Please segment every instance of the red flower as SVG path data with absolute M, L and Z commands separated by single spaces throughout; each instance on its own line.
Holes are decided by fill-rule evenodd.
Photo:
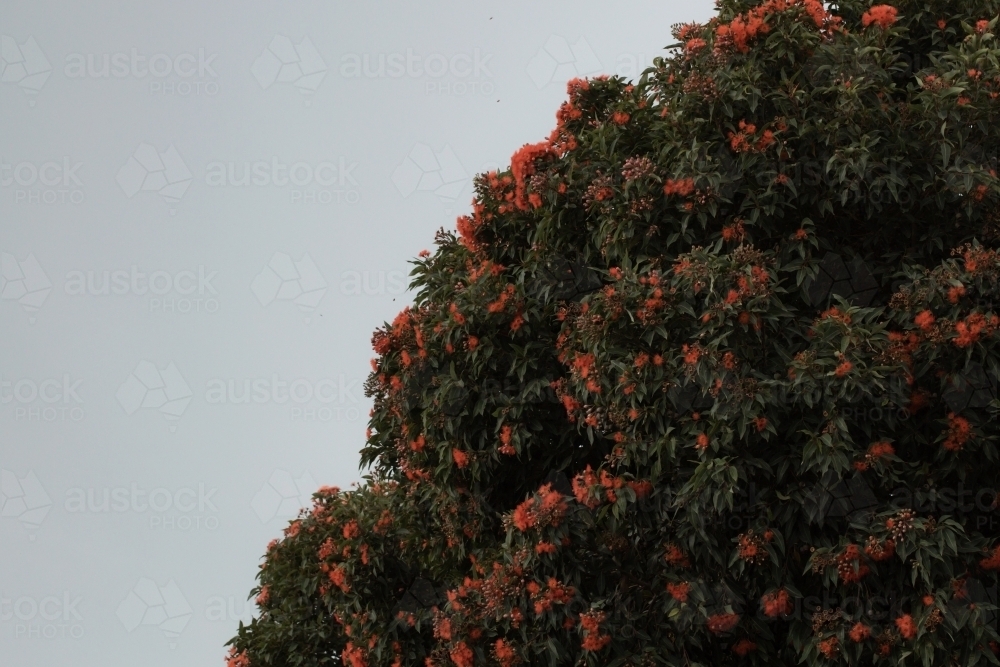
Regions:
M 535 545 L 535 550 L 537 554 L 551 554 L 556 552 L 557 548 L 554 544 L 542 541 Z
M 671 582 L 667 584 L 667 590 L 673 598 L 682 603 L 687 601 L 690 590 L 690 584 L 686 582 L 676 583 L 677 584 Z
M 528 210 L 529 204 L 527 197 L 527 179 L 535 173 L 535 161 L 543 157 L 554 156 L 554 152 L 548 141 L 534 144 L 526 144 L 516 151 L 511 158 L 511 172 L 515 181 L 514 203 L 518 209 L 524 211 Z
M 611 640 L 611 636 L 606 634 L 602 635 L 599 630 L 600 623 L 605 619 L 605 613 L 597 611 L 591 611 L 580 614 L 580 621 L 586 635 L 582 644 L 582 648 L 589 651 L 598 651 L 604 648 Z
M 835 372 L 836 377 L 844 377 L 853 369 L 853 365 L 849 360 L 845 360 L 836 367 Z
M 933 314 L 930 310 L 924 310 L 915 317 L 914 323 L 922 330 L 927 331 L 931 329 L 935 321 L 935 318 Z
M 347 580 L 347 574 L 343 564 L 329 570 L 328 576 L 331 582 L 337 586 L 345 593 L 350 593 L 350 586 Z
M 664 194 L 668 196 L 675 194 L 682 196 L 689 196 L 694 190 L 694 178 L 685 178 L 683 179 L 667 179 L 663 189 Z
M 980 566 L 987 570 L 1000 570 L 1000 545 L 994 547 L 994 548 L 988 557 L 980 561 Z
M 817 648 L 826 658 L 831 659 L 837 655 L 839 651 L 839 641 L 836 636 L 832 636 L 817 643 Z
M 361 531 L 359 526 L 356 520 L 352 520 L 344 525 L 342 532 L 345 539 L 352 539 L 359 536 Z
M 250 667 L 250 662 L 245 650 L 237 653 L 235 645 L 230 650 L 230 651 L 226 659 L 226 667 Z
M 472 667 L 474 654 L 472 650 L 464 641 L 460 641 L 451 650 L 449 654 L 453 662 L 459 667 Z
M 618 125 L 625 125 L 629 120 L 631 116 L 627 113 L 622 111 L 617 111 L 613 113 L 611 118 L 612 122 Z
M 367 663 L 364 657 L 363 651 L 361 647 L 355 647 L 352 642 L 348 642 L 342 652 L 342 658 L 343 662 L 346 667 L 367 667 Z
M 709 444 L 709 439 L 707 435 L 702 433 L 697 436 L 695 447 L 697 449 L 700 451 L 704 451 L 708 448 Z
M 562 494 L 552 489 L 550 484 L 545 484 L 538 491 L 540 498 L 529 498 L 516 507 L 513 516 L 514 525 L 523 532 L 537 525 L 557 525 L 568 508 Z
M 838 569 L 838 573 L 842 581 L 846 583 L 852 583 L 857 582 L 864 578 L 870 571 L 868 565 L 862 562 L 862 551 L 856 544 L 849 544 L 841 554 L 836 558 Z
M 889 5 L 877 5 L 872 7 L 862 15 L 862 23 L 865 28 L 874 23 L 884 30 L 891 26 L 897 19 L 897 9 Z
M 468 464 L 468 454 L 456 448 L 452 450 L 452 454 L 453 460 L 457 467 L 461 468 L 465 468 Z
M 949 428 L 946 439 L 943 443 L 944 448 L 949 451 L 959 451 L 971 436 L 971 426 L 968 420 L 953 413 L 949 413 L 947 418 L 949 424 Z
M 867 639 L 871 634 L 871 629 L 860 622 L 858 622 L 850 629 L 849 636 L 854 643 L 859 643 Z
M 904 638 L 911 640 L 917 635 L 917 627 L 911 615 L 909 614 L 904 614 L 895 620 L 895 624 Z
M 669 564 L 676 567 L 686 568 L 690 566 L 690 561 L 687 555 L 677 546 L 673 544 L 668 544 L 666 548 L 665 561 Z
M 793 611 L 793 605 L 786 590 L 780 589 L 781 590 L 764 595 L 761 600 L 764 610 L 765 615 L 772 618 L 776 618 L 779 616 L 789 614 Z
M 743 638 L 732 647 L 732 650 L 738 655 L 742 657 L 757 649 L 757 645 L 747 638 Z
M 719 635 L 729 632 L 739 623 L 740 615 L 733 613 L 727 614 L 716 614 L 709 617 L 707 621 L 707 629 L 714 634 Z
M 506 642 L 502 639 L 497 639 L 494 645 L 493 652 L 498 662 L 504 667 L 511 667 L 516 661 L 517 656 L 513 648 Z

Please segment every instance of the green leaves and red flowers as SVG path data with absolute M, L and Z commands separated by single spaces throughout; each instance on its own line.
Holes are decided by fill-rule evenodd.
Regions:
M 327 489 L 267 552 L 255 595 L 260 613 L 232 642 L 231 667 L 294 665 L 662 665 L 998 664 L 994 589 L 1000 554 L 995 488 L 999 479 L 1000 191 L 995 157 L 1000 153 L 1000 50 L 993 32 L 999 8 L 995 1 L 874 3 L 850 0 L 833 7 L 810 0 L 721 0 L 718 15 L 704 24 L 675 26 L 676 46 L 633 83 L 614 76 L 571 81 L 549 138 L 514 151 L 509 168 L 477 176 L 471 210 L 413 262 L 414 303 L 372 335 L 376 356 L 365 390 L 374 403 L 361 460 L 370 477 L 349 493 Z

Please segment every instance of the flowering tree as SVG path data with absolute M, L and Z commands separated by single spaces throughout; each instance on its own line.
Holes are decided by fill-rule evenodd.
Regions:
M 550 138 L 515 151 L 508 170 L 477 176 L 472 211 L 414 262 L 415 302 L 372 336 L 377 357 L 365 390 L 375 401 L 361 463 L 371 471 L 365 485 L 349 492 L 327 487 L 268 549 L 254 593 L 260 614 L 231 641 L 230 667 L 424 665 L 653 665 L 998 664 L 996 620 L 998 428 L 1000 182 L 998 176 L 1000 61 L 995 0 L 902 0 L 893 6 L 846 0 L 831 9 L 817 0 L 721 0 L 719 14 L 704 25 L 675 25 L 676 45 L 634 84 L 608 77 L 571 81 Z

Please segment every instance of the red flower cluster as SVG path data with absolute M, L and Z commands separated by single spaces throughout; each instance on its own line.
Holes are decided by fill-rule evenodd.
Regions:
M 896 22 L 897 18 L 897 9 L 891 5 L 874 5 L 862 15 L 862 23 L 864 27 L 868 27 L 873 24 L 878 25 L 882 30 L 886 29 Z
M 852 583 L 857 582 L 864 578 L 870 571 L 869 566 L 862 561 L 862 552 L 859 546 L 854 544 L 849 544 L 841 554 L 836 559 L 839 576 L 844 583 Z
M 663 191 L 666 196 L 677 194 L 683 197 L 691 194 L 695 188 L 694 178 L 684 178 L 682 179 L 667 179 L 664 184 Z
M 992 315 L 988 319 L 980 313 L 973 313 L 966 317 L 964 321 L 955 322 L 956 337 L 953 339 L 953 343 L 960 348 L 968 347 L 975 343 L 984 335 L 992 335 L 1000 325 L 1000 319 L 996 315 Z
M 353 642 L 348 642 L 342 652 L 342 659 L 345 667 L 367 667 L 367 662 L 362 648 L 354 646 Z
M 618 125 L 624 125 L 628 122 L 630 118 L 629 114 L 623 111 L 617 111 L 612 114 L 611 118 L 612 122 Z
M 488 312 L 492 314 L 504 311 L 509 300 L 514 297 L 516 289 L 513 284 L 508 284 L 495 301 L 489 303 L 487 307 Z
M 535 161 L 541 158 L 556 155 L 549 141 L 532 144 L 526 144 L 516 151 L 511 158 L 511 170 L 515 183 L 514 204 L 520 210 L 525 211 L 529 210 L 529 203 L 527 195 L 527 180 L 536 172 Z
M 856 643 L 859 643 L 871 636 L 871 629 L 859 621 L 853 626 L 849 632 L 849 636 L 852 641 Z
M 352 539 L 360 535 L 360 528 L 356 520 L 351 520 L 343 526 L 342 532 L 345 539 Z
M 515 455 L 517 450 L 511 445 L 512 433 L 512 427 L 505 424 L 501 429 L 499 438 L 502 445 L 497 450 L 506 455 Z
M 596 652 L 604 648 L 611 640 L 611 636 L 607 634 L 601 634 L 599 626 L 604 620 L 606 616 L 603 612 L 594 610 L 580 614 L 580 622 L 586 635 L 581 645 L 583 649 Z
M 820 0 L 769 0 L 746 13 L 738 15 L 728 24 L 719 25 L 716 30 L 717 46 L 732 44 L 743 54 L 749 51 L 748 43 L 760 35 L 769 32 L 770 26 L 764 21 L 768 14 L 784 11 L 800 6 L 811 19 L 817 28 L 828 31 L 837 25 L 840 19 L 831 15 Z
M 928 331 L 932 328 L 936 320 L 933 314 L 930 310 L 924 310 L 915 317 L 914 322 L 921 330 Z
M 765 615 L 772 618 L 777 618 L 778 616 L 790 614 L 793 610 L 793 605 L 788 592 L 784 589 L 779 589 L 778 591 L 766 594 L 761 599 Z
M 993 549 L 988 557 L 980 561 L 980 566 L 987 570 L 1000 570 L 1000 545 L 993 548 Z
M 329 568 L 328 575 L 330 581 L 345 593 L 350 593 L 351 588 L 347 580 L 347 575 L 346 570 L 342 564 L 335 567 Z M 325 563 L 323 567 L 329 567 Z
M 828 659 L 832 659 L 839 653 L 839 640 L 835 635 L 828 638 L 820 641 L 819 641 L 817 645 L 818 650 Z
M 690 567 L 690 558 L 677 545 L 671 543 L 666 546 L 664 559 L 669 565 L 682 568 Z
M 667 591 L 674 599 L 682 603 L 687 601 L 691 586 L 688 582 L 683 582 L 677 583 L 669 582 L 667 585 Z
M 754 152 L 762 152 L 775 142 L 773 132 L 767 128 L 755 142 L 751 139 L 757 131 L 757 126 L 744 120 L 740 120 L 739 125 L 739 131 L 735 133 L 730 131 L 727 136 L 729 140 L 731 149 L 735 152 L 739 153 Z
M 523 532 L 537 526 L 557 525 L 568 508 L 563 496 L 551 488 L 551 484 L 544 484 L 538 491 L 539 498 L 532 497 L 517 506 L 513 514 L 514 525 Z
M 971 437 L 971 426 L 968 420 L 953 413 L 949 413 L 947 417 L 949 427 L 946 438 L 943 443 L 943 447 L 949 451 L 959 451 Z
M 895 553 L 895 543 L 892 539 L 888 539 L 883 542 L 879 542 L 874 536 L 870 536 L 864 550 L 867 555 L 876 561 L 884 561 L 890 559 Z
M 757 644 L 746 638 L 743 638 L 732 647 L 732 650 L 741 657 L 744 657 L 757 649 Z
M 235 646 L 232 646 L 226 660 L 226 667 L 250 667 L 250 662 L 245 650 L 237 653 Z
M 983 270 L 990 268 L 990 264 L 995 266 L 998 260 L 998 253 L 994 250 L 984 248 L 968 247 L 963 253 L 964 267 L 967 272 L 975 274 Z
M 880 441 L 870 445 L 865 455 L 864 460 L 856 462 L 854 467 L 862 472 L 866 470 L 878 460 L 895 454 L 895 450 L 891 443 L 884 441 Z
M 550 577 L 547 581 L 547 586 L 544 592 L 536 582 L 530 582 L 527 587 L 528 591 L 532 595 L 533 609 L 536 615 L 540 615 L 551 610 L 554 604 L 568 604 L 572 599 L 575 594 L 575 589 L 571 586 L 566 586 L 561 584 L 554 578 Z
M 493 648 L 493 654 L 502 667 L 512 667 L 517 661 L 517 655 L 515 651 L 510 645 L 502 639 L 497 639 Z
M 457 667 L 472 667 L 474 654 L 472 650 L 464 641 L 460 641 L 453 647 L 449 653 L 450 657 Z
M 740 615 L 733 613 L 726 613 L 724 614 L 717 614 L 710 616 L 707 621 L 707 629 L 714 634 L 719 635 L 729 632 L 740 622 Z
M 911 640 L 917 635 L 917 626 L 910 614 L 905 614 L 895 619 L 895 626 L 899 629 L 900 633 L 905 639 Z

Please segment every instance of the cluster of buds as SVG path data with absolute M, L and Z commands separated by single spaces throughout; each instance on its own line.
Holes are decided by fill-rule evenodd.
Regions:
M 939 608 L 934 608 L 924 623 L 928 632 L 934 632 L 943 621 L 943 614 Z
M 890 534 L 890 538 L 895 542 L 900 542 L 913 527 L 914 521 L 914 512 L 909 509 L 901 509 L 895 516 L 886 520 L 886 527 Z
M 638 180 L 654 172 L 655 167 L 653 163 L 648 157 L 643 156 L 641 157 L 630 157 L 624 163 L 622 170 L 622 176 L 627 181 L 633 181 Z
M 812 628 L 815 635 L 822 636 L 826 630 L 831 629 L 841 617 L 841 608 L 834 608 L 836 609 L 818 610 L 812 615 Z

